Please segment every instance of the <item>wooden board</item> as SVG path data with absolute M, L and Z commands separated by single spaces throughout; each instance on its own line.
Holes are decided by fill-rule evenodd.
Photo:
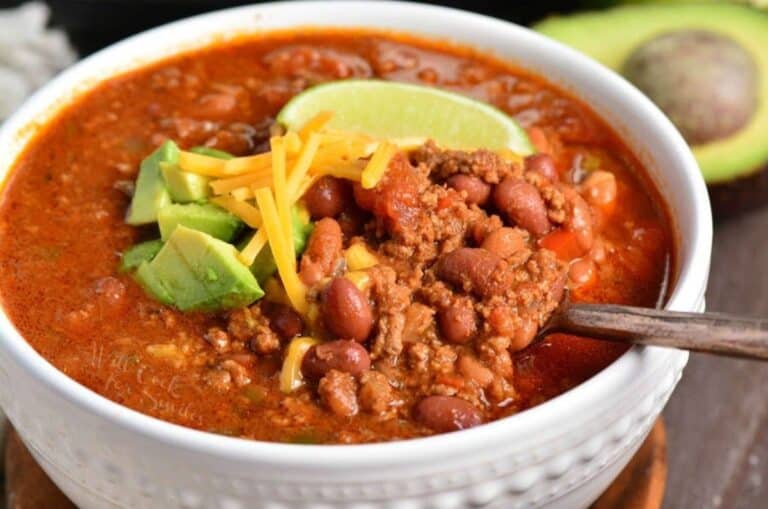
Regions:
M 667 473 L 666 460 L 666 435 L 663 422 L 659 420 L 636 455 L 605 494 L 590 509 L 659 509 L 662 501 Z M 10 429 L 6 441 L 5 461 L 6 483 L 6 509 L 69 509 L 75 507 L 51 481 L 35 461 L 14 430 Z
M 591 509 L 661 509 L 667 479 L 666 432 L 664 421 L 659 418 L 648 437 L 635 456 L 605 493 L 593 505 Z
M 53 483 L 42 470 L 19 438 L 15 431 L 9 429 L 7 434 L 5 456 L 6 505 L 6 509 L 46 509 L 50 508 L 63 509 L 76 508 Z

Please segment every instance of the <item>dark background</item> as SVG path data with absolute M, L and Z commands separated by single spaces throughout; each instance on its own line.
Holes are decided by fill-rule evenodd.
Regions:
M 46 0 L 52 11 L 52 24 L 64 28 L 81 55 L 89 53 L 132 34 L 175 20 L 204 12 L 239 5 L 259 2 L 245 0 Z M 454 1 L 432 1 L 422 2 L 465 9 L 525 24 L 539 19 L 550 13 L 572 11 L 579 2 L 560 0 L 545 0 L 534 2 L 516 2 L 512 0 L 486 0 Z M 10 7 L 22 4 L 22 0 L 0 0 L 0 7 Z

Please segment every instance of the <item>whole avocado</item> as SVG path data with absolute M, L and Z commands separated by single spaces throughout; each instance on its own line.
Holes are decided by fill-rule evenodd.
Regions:
M 548 18 L 534 27 L 538 31 L 576 48 L 622 74 L 647 94 L 673 121 L 691 146 L 707 182 L 716 217 L 728 216 L 768 203 L 768 61 L 768 14 L 753 8 L 718 2 L 691 4 L 646 2 L 642 5 L 629 5 L 598 12 L 588 12 L 569 16 Z

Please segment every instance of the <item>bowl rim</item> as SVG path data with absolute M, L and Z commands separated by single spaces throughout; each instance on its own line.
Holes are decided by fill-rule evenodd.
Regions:
M 436 451 L 472 450 L 503 442 L 505 438 L 536 430 L 543 423 L 558 423 L 558 415 L 583 409 L 601 386 L 610 386 L 621 379 L 621 372 L 634 363 L 657 363 L 688 354 L 683 352 L 635 346 L 593 377 L 570 390 L 529 410 L 467 430 L 406 440 L 354 445 L 302 445 L 260 441 L 225 436 L 189 428 L 149 416 L 114 402 L 71 379 L 34 350 L 19 333 L 4 311 L 0 308 L 0 349 L 32 376 L 73 405 L 108 420 L 112 424 L 167 444 L 210 455 L 284 465 L 321 466 L 327 470 L 374 463 L 388 464 L 394 461 L 434 456 Z M 345 11 L 355 11 L 370 21 L 366 23 L 337 22 L 338 27 L 384 28 L 375 18 L 375 13 L 391 8 L 397 9 L 400 16 L 426 16 L 445 21 L 472 23 L 473 27 L 509 33 L 509 37 L 528 38 L 544 51 L 570 61 L 606 84 L 631 103 L 634 110 L 649 117 L 659 131 L 674 146 L 679 166 L 683 171 L 695 211 L 695 223 L 684 233 L 688 256 L 683 256 L 683 247 L 679 245 L 678 273 L 666 309 L 690 310 L 702 300 L 708 274 L 712 237 L 712 221 L 706 188 L 695 159 L 679 133 L 653 103 L 617 74 L 574 50 L 523 27 L 503 20 L 448 7 L 393 1 L 337 0 L 278 1 L 276 2 L 228 8 L 183 19 L 137 34 L 90 55 L 65 71 L 38 91 L 0 127 L 0 147 L 36 122 L 31 114 L 42 103 L 49 106 L 56 105 L 69 83 L 80 83 L 76 76 L 129 46 L 144 44 L 191 25 L 224 17 L 268 16 L 270 12 L 290 13 L 295 9 L 333 9 L 344 3 Z M 19 150 L 4 168 L 0 161 L 0 180 L 6 181 Z M 188 50 L 185 46 L 170 53 L 152 57 L 136 67 Z M 417 30 L 405 29 L 405 33 L 421 35 Z M 329 450 L 333 450 L 333 462 L 328 461 Z M 440 38 L 424 33 L 426 38 Z M 472 46 L 460 41 L 461 46 Z M 275 30 L 267 27 L 265 33 Z

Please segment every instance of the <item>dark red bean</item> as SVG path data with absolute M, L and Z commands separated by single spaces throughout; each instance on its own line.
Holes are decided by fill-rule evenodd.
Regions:
M 465 201 L 469 204 L 475 204 L 481 206 L 487 203 L 491 193 L 491 186 L 479 178 L 474 176 L 462 174 L 457 174 L 448 178 L 446 182 L 448 186 L 458 191 L 466 193 Z
M 290 339 L 300 334 L 303 329 L 303 321 L 300 315 L 290 307 L 282 304 L 274 304 L 269 307 L 268 313 L 271 328 L 276 332 L 284 339 Z
M 421 400 L 418 404 L 415 412 L 417 420 L 427 427 L 437 432 L 448 432 L 470 428 L 481 424 L 483 420 L 480 411 L 470 403 L 458 397 L 446 396 L 430 396 Z
M 304 200 L 307 208 L 310 214 L 313 219 L 318 219 L 326 217 L 335 217 L 342 213 L 352 202 L 351 189 L 348 181 L 328 176 L 323 176 L 308 189 L 304 196 Z
M 524 180 L 509 177 L 496 186 L 494 194 L 494 202 L 496 206 L 508 220 L 527 230 L 536 237 L 541 237 L 550 231 L 551 225 L 547 215 L 547 207 L 537 188 Z
M 458 304 L 441 310 L 438 314 L 438 323 L 443 336 L 448 342 L 456 344 L 461 344 L 465 343 L 474 337 L 477 332 L 477 324 L 476 315 L 471 306 L 466 306 Z
M 374 324 L 373 313 L 369 302 L 360 290 L 350 281 L 343 277 L 337 277 L 330 282 L 323 295 L 321 312 L 327 329 L 337 337 L 354 339 L 359 342 L 365 341 L 370 334 Z
M 481 296 L 488 296 L 497 295 L 503 292 L 509 283 L 508 278 L 509 273 L 503 265 L 503 260 L 498 255 L 481 248 L 460 248 L 442 256 L 438 262 L 437 273 L 441 279 L 467 291 L 471 291 Z
M 314 346 L 307 351 L 302 362 L 302 373 L 306 378 L 315 380 L 321 378 L 332 369 L 351 374 L 358 377 L 370 369 L 371 362 L 367 350 L 356 341 L 348 340 L 336 340 Z
M 316 222 L 307 244 L 307 247 L 301 258 L 300 271 L 300 277 L 305 284 L 311 286 L 319 282 L 322 278 L 331 274 L 338 259 L 342 257 L 343 237 L 341 228 L 337 221 L 331 218 L 324 218 Z
M 551 181 L 556 182 L 560 179 L 555 164 L 554 160 L 549 154 L 543 153 L 536 153 L 525 158 L 525 170 L 539 173 Z

